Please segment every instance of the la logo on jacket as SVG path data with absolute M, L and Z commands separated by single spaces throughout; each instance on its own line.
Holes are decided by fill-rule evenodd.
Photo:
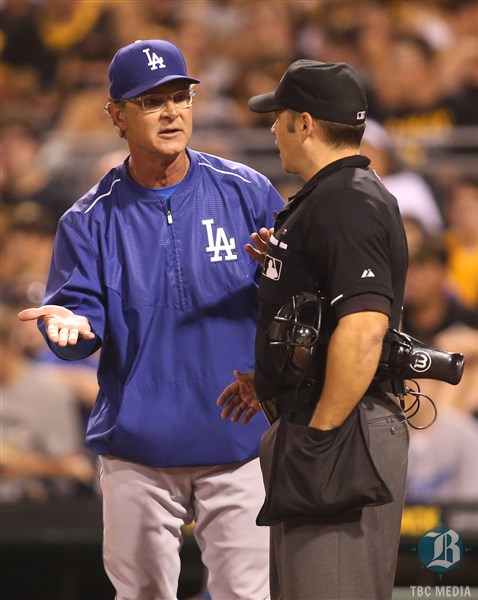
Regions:
M 208 245 L 206 248 L 206 252 L 214 254 L 210 257 L 210 261 L 213 262 L 237 260 L 238 255 L 232 252 L 236 249 L 236 242 L 234 237 L 228 238 L 223 227 L 216 227 L 215 236 L 213 231 L 214 219 L 206 219 L 201 222 L 206 228 L 208 240 Z

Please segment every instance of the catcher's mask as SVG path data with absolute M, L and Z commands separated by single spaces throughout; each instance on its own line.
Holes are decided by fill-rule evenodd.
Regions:
M 268 337 L 273 357 L 277 367 L 290 383 L 295 384 L 300 383 L 307 375 L 318 345 L 323 318 L 323 307 L 324 297 L 315 293 L 301 292 L 281 307 L 268 329 Z

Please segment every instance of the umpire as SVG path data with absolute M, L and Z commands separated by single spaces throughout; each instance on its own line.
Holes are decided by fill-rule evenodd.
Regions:
M 367 103 L 363 87 L 355 71 L 347 64 L 299 60 L 290 65 L 275 91 L 250 98 L 249 107 L 255 112 L 276 114 L 272 128 L 284 170 L 307 182 L 276 217 L 275 230 L 268 241 L 260 287 L 261 308 L 256 341 L 255 390 L 264 408 L 282 415 L 262 437 L 261 460 L 267 495 L 257 524 L 271 524 L 271 599 L 384 600 L 392 597 L 407 469 L 408 429 L 391 382 L 374 380 L 387 327 L 399 328 L 407 264 L 406 239 L 396 199 L 385 188 L 358 149 L 365 127 Z M 309 339 L 305 322 L 317 291 L 324 296 L 318 347 L 308 368 L 294 356 L 303 336 Z M 258 251 L 249 247 L 249 252 L 257 258 Z M 271 345 L 271 330 L 278 336 Z M 318 326 L 317 313 L 311 323 Z M 282 318 L 274 319 L 280 309 Z M 270 237 L 262 230 L 262 239 Z

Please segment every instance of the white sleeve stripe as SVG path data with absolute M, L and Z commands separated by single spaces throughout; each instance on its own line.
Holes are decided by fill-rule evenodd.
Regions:
M 121 181 L 121 179 L 120 178 L 113 181 L 110 188 L 108 192 L 101 195 L 97 197 L 93 203 L 86 209 L 85 214 L 91 210 L 95 205 L 98 201 L 105 197 L 110 195 L 112 191 L 113 187 L 117 182 Z
M 332 305 L 336 302 L 343 297 L 343 294 L 341 294 L 339 295 L 330 302 L 331 306 Z
M 205 163 L 199 162 L 198 165 L 209 167 L 217 172 L 234 176 L 239 178 L 245 182 L 248 183 L 252 183 L 251 181 L 235 173 L 218 169 L 207 163 Z

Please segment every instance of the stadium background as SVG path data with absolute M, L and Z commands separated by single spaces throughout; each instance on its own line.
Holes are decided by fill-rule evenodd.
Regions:
M 113 597 L 101 564 L 101 508 L 96 480 L 96 460 L 83 448 L 83 428 L 96 392 L 94 360 L 71 366 L 57 362 L 45 351 L 41 337 L 15 321 L 16 311 L 41 302 L 55 227 L 59 216 L 110 168 L 125 158 L 126 150 L 102 110 L 108 96 L 107 69 L 116 49 L 137 39 L 164 38 L 178 44 L 186 56 L 189 72 L 201 80 L 194 108 L 195 129 L 191 147 L 247 163 L 266 174 L 287 199 L 301 184 L 296 178 L 283 174 L 270 132 L 271 118 L 248 111 L 247 98 L 273 89 L 288 64 L 297 58 L 350 62 L 367 84 L 370 106 L 364 153 L 372 157 L 374 166 L 396 194 L 409 225 L 410 244 L 430 235 L 452 255 L 458 249 L 450 242 L 468 236 L 467 272 L 457 272 L 450 260 L 436 274 L 439 286 L 429 289 L 429 303 L 439 303 L 442 295 L 456 298 L 469 312 L 468 330 L 455 329 L 452 339 L 444 331 L 429 330 L 429 342 L 467 354 L 466 379 L 457 387 L 423 384 L 438 402 L 440 413 L 434 435 L 415 431 L 412 436 L 410 494 L 404 516 L 397 578 L 397 598 L 411 597 L 410 586 L 443 584 L 477 586 L 478 528 L 478 391 L 478 325 L 474 325 L 478 309 L 478 3 L 474 0 L 333 1 L 295 0 L 97 0 L 0 1 L 0 81 L 1 297 L 2 475 L 0 496 L 2 596 L 6 600 L 99 600 Z M 424 531 L 443 525 L 456 529 L 468 549 L 458 567 L 439 580 L 436 574 L 423 568 L 414 549 Z M 204 573 L 190 527 L 186 529 L 179 598 L 201 595 Z M 439 490 L 419 484 L 427 477 L 437 480 L 449 477 Z M 7 398 L 14 398 L 16 409 L 12 413 Z

